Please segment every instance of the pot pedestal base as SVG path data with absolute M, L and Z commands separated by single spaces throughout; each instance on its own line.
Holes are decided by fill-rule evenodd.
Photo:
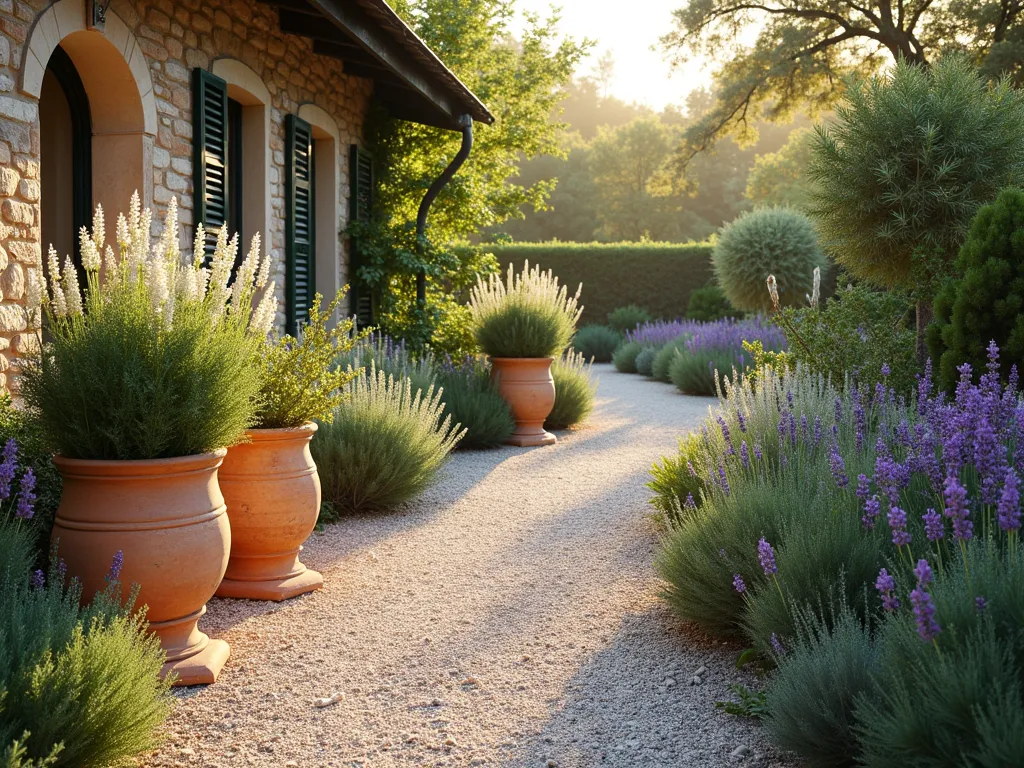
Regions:
M 529 447 L 546 446 L 556 444 L 557 440 L 556 436 L 546 431 L 538 433 L 519 434 L 515 433 L 508 438 L 506 444 L 519 447 Z
M 161 676 L 164 677 L 173 671 L 177 677 L 174 687 L 211 684 L 215 682 L 230 656 L 230 647 L 226 641 L 215 639 L 211 639 L 202 651 L 186 658 L 165 663 L 161 671 Z
M 323 585 L 323 576 L 318 572 L 306 568 L 302 573 L 284 578 L 264 581 L 246 581 L 224 578 L 216 593 L 218 597 L 280 602 L 310 592 L 321 589 Z

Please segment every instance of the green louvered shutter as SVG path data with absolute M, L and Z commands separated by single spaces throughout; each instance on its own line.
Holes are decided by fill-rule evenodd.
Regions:
M 197 68 L 193 71 L 194 140 L 194 198 L 196 221 L 203 224 L 207 234 L 205 250 L 208 256 L 213 253 L 217 234 L 228 218 L 228 99 L 226 82 L 208 71 Z
M 350 156 L 350 222 L 368 223 L 371 218 L 374 199 L 374 168 L 372 154 L 356 145 L 352 145 Z M 349 271 L 350 293 L 350 313 L 356 317 L 360 328 L 370 327 L 374 322 L 374 309 L 371 293 L 362 285 L 358 275 L 362 262 L 358 239 L 352 238 L 350 244 L 350 267 Z
M 286 121 L 286 237 L 287 286 L 286 331 L 294 336 L 298 329 L 308 318 L 315 292 L 314 221 L 313 141 L 310 124 L 294 115 L 288 115 Z

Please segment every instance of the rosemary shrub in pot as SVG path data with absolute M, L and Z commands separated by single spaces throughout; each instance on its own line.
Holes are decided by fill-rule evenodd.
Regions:
M 230 447 L 219 474 L 220 485 L 225 498 L 232 531 L 231 556 L 217 596 L 280 601 L 323 587 L 322 574 L 307 568 L 298 558 L 304 542 L 315 528 L 321 504 L 321 482 L 309 446 L 318 426 L 314 419 L 329 423 L 345 396 L 346 385 L 361 372 L 339 364 L 355 344 L 352 321 L 346 319 L 331 328 L 327 327 L 345 293 L 343 289 L 325 310 L 321 310 L 322 297 L 317 294 L 298 339 L 286 335 L 261 345 L 256 366 L 261 372 L 261 387 L 254 425 L 246 433 L 250 441 Z
M 492 373 L 500 393 L 510 405 L 517 426 L 507 443 L 518 446 L 537 446 L 557 443 L 554 435 L 544 430 L 544 422 L 554 406 L 555 388 L 550 365 L 571 343 L 582 309 L 578 302 L 582 285 L 572 297 L 551 273 L 526 264 L 518 276 L 510 264 L 505 282 L 493 275 L 486 280 L 481 278 L 472 290 L 470 306 L 475 337 L 482 350 L 492 359 Z
M 213 683 L 228 657 L 228 645 L 203 634 L 196 625 L 226 571 L 231 533 L 216 475 L 228 447 L 242 439 L 252 420 L 260 379 L 250 364 L 276 315 L 272 286 L 257 304 L 255 294 L 266 287 L 270 260 L 260 258 L 258 237 L 229 286 L 238 240 L 221 231 L 209 267 L 202 263 L 205 234 L 198 226 L 194 262 L 185 263 L 179 248 L 176 201 L 171 202 L 159 242 L 151 242 L 151 212 L 142 209 L 135 194 L 127 217 L 118 216 L 115 243 L 106 245 L 102 209 L 97 209 L 92 232 L 81 230 L 81 247 L 86 286 L 82 294 L 77 270 L 68 257 L 62 270 L 51 247 L 49 258 L 49 286 L 30 286 L 47 318 L 49 336 L 34 359 L 26 361 L 21 391 L 57 454 L 54 460 L 64 482 L 53 530 L 54 545 L 88 596 L 102 589 L 113 555 L 123 551 L 122 585 L 138 584 L 137 606 L 148 605 L 147 618 L 166 655 L 165 673 L 174 672 L 178 684 Z

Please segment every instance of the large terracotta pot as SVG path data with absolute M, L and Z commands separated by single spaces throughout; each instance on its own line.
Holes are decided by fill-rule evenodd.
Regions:
M 159 638 L 167 657 L 163 673 L 175 672 L 178 686 L 213 683 L 231 653 L 227 642 L 210 639 L 196 627 L 226 570 L 232 540 L 224 500 L 217 483 L 217 471 L 227 451 L 221 451 L 178 458 L 130 461 L 81 460 L 55 457 L 54 461 L 63 479 L 63 494 L 57 511 L 52 536 L 67 567 L 68 575 L 81 580 L 85 600 L 104 588 L 114 555 L 119 550 L 124 553 L 120 581 L 125 598 L 134 584 L 140 588 L 136 606 L 148 606 L 147 617 L 151 629 Z
M 543 423 L 553 408 L 555 400 L 555 384 L 550 370 L 553 358 L 491 358 L 492 367 L 491 376 L 497 383 L 500 395 L 509 403 L 516 425 L 515 431 L 506 443 L 517 446 L 538 446 L 555 444 L 557 440 L 554 435 L 544 430 Z
M 321 502 L 321 484 L 308 446 L 318 426 L 310 423 L 297 428 L 250 430 L 247 434 L 251 441 L 230 448 L 219 473 L 220 485 L 226 501 L 232 530 L 231 556 L 225 577 L 217 592 L 217 596 L 281 601 L 322 587 L 323 579 L 320 573 L 306 568 L 298 559 L 302 545 L 316 526 Z

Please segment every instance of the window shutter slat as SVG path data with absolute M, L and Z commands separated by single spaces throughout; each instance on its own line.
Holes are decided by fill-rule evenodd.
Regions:
M 286 332 L 295 335 L 302 324 L 308 319 L 315 292 L 314 223 L 313 139 L 310 124 L 294 115 L 288 115 L 286 119 L 286 241 L 287 283 Z
M 350 222 L 370 223 L 374 201 L 375 179 L 373 158 L 370 152 L 351 144 L 350 161 Z M 362 285 L 357 272 L 363 263 L 358 238 L 353 237 L 350 242 L 350 261 L 349 280 L 351 288 L 350 297 L 350 313 L 356 317 L 359 327 L 368 327 L 374 324 L 374 309 L 371 292 Z
M 227 85 L 224 80 L 200 68 L 195 68 L 193 73 L 194 141 L 194 198 L 196 221 L 202 223 L 207 233 L 205 251 L 208 257 L 213 253 L 217 234 L 228 218 L 228 106 Z

